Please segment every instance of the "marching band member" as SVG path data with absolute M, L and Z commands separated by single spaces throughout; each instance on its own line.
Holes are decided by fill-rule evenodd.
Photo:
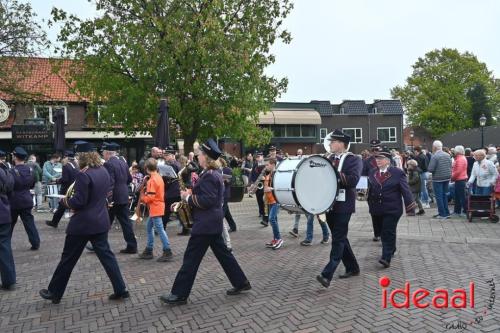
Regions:
M 14 162 L 15 166 L 10 171 L 14 178 L 14 188 L 10 197 L 11 219 L 11 236 L 12 234 L 18 219 L 20 216 L 28 236 L 31 246 L 31 250 L 38 250 L 40 246 L 40 239 L 38 231 L 35 225 L 34 217 L 31 212 L 33 207 L 33 199 L 29 189 L 34 188 L 35 179 L 34 176 L 34 171 L 29 166 L 25 165 L 25 160 L 28 155 L 24 148 L 20 147 L 16 147 L 13 152 Z
M 173 203 L 181 201 L 180 194 L 180 187 L 179 183 L 176 178 L 167 184 L 165 184 L 165 211 L 163 217 L 163 222 L 164 228 L 166 231 L 166 226 L 170 219 L 171 213 L 170 207 Z M 174 146 L 169 146 L 165 148 L 164 154 L 165 160 L 167 165 L 171 166 L 174 171 L 177 176 L 181 169 L 180 163 L 176 161 L 175 156 L 176 151 Z M 189 230 L 183 227 L 179 235 L 189 235 Z
M 371 153 L 369 157 L 363 161 L 363 165 L 362 176 L 368 177 L 372 171 L 378 169 L 375 156 L 381 149 L 381 143 L 379 139 L 374 139 L 370 141 Z M 382 227 L 379 223 L 377 219 L 372 217 L 372 223 L 374 235 L 373 242 L 380 241 L 381 235 L 381 231 Z
M 14 179 L 11 173 L 0 166 L 0 270 L 1 284 L 0 288 L 4 290 L 13 290 L 16 280 L 16 275 L 14 259 L 13 257 L 11 243 L 11 222 L 12 224 L 10 206 L 8 197 L 11 193 L 14 187 Z
M 389 267 L 392 258 L 396 249 L 396 234 L 397 224 L 402 214 L 402 206 L 403 200 L 406 208 L 407 215 L 415 215 L 415 209 L 416 205 L 409 187 L 405 173 L 401 169 L 391 166 L 391 152 L 382 151 L 375 155 L 378 168 L 371 171 L 369 178 L 368 203 L 370 214 L 381 225 L 382 255 L 378 262 L 385 268 Z
M 339 130 L 335 130 L 329 134 L 330 139 L 330 150 L 332 154 L 330 158 L 340 174 L 339 193 L 333 205 L 331 210 L 326 213 L 327 222 L 332 234 L 332 246 L 329 263 L 325 266 L 321 274 L 317 276 L 317 281 L 326 288 L 330 285 L 334 273 L 341 260 L 346 269 L 345 274 L 338 276 L 341 278 L 347 278 L 353 276 L 359 275 L 360 269 L 347 237 L 348 231 L 348 227 L 351 216 L 355 211 L 356 195 L 356 186 L 361 175 L 363 164 L 361 158 L 348 152 L 350 136 Z
M 108 233 L 111 225 L 107 207 L 107 196 L 111 184 L 110 175 L 102 165 L 99 154 L 94 151 L 94 147 L 91 143 L 83 142 L 75 147 L 78 154 L 80 170 L 76 177 L 74 185 L 74 193 L 71 197 L 65 198 L 60 202 L 75 212 L 70 219 L 67 229 L 63 252 L 59 263 L 54 273 L 47 289 L 42 289 L 39 293 L 42 298 L 50 300 L 55 304 L 59 303 L 64 293 L 72 271 L 79 259 L 88 241 L 92 243 L 93 248 L 113 285 L 114 293 L 109 296 L 110 300 L 127 299 L 129 295 L 124 282 L 118 264 L 108 242 Z
M 186 304 L 194 282 L 200 264 L 209 246 L 227 275 L 234 288 L 227 290 L 227 295 L 236 295 L 246 290 L 250 290 L 251 286 L 249 282 L 232 253 L 227 249 L 222 236 L 224 188 L 221 172 L 219 172 L 220 166 L 217 159 L 222 155 L 214 139 L 210 139 L 201 146 L 201 152 L 198 157 L 200 166 L 203 170 L 198 181 L 194 186 L 190 195 L 187 191 L 181 191 L 181 198 L 187 201 L 192 209 L 192 216 L 194 220 L 190 238 L 185 252 L 182 266 L 175 279 L 170 295 L 164 295 L 160 297 L 162 302 L 173 305 Z
M 78 165 L 75 159 L 75 155 L 73 151 L 65 151 L 65 159 L 63 159 L 62 177 L 58 181 L 61 185 L 59 194 L 65 195 L 67 191 L 70 186 L 74 181 L 78 172 Z M 66 209 L 65 205 L 58 205 L 56 211 L 53 216 L 52 220 L 46 220 L 46 224 L 52 227 L 57 228 L 60 221 Z
M 263 171 L 265 167 L 264 160 L 262 152 L 257 152 L 255 162 L 253 165 L 250 178 L 250 183 L 254 184 Z M 259 217 L 262 218 L 260 223 L 265 226 L 268 226 L 268 216 L 264 215 L 266 210 L 263 196 L 264 194 L 263 189 L 256 189 L 255 194 L 259 210 Z
M 267 174 L 264 178 L 264 194 L 266 197 L 266 201 L 269 206 L 269 221 L 271 225 L 273 234 L 273 240 L 265 245 L 267 247 L 276 250 L 282 247 L 284 242 L 281 236 L 279 228 L 278 221 L 279 205 L 273 193 L 273 188 L 271 187 L 271 183 L 276 166 L 277 161 L 273 158 L 269 158 L 266 167 Z
M 110 223 L 112 224 L 115 216 L 120 224 L 126 244 L 126 248 L 120 250 L 120 253 L 129 254 L 137 253 L 137 243 L 134 232 L 132 223 L 129 219 L 129 215 L 128 202 L 129 198 L 128 193 L 128 186 L 132 181 L 132 177 L 128 169 L 127 163 L 118 158 L 119 145 L 115 143 L 105 143 L 103 147 L 103 157 L 105 161 L 104 166 L 110 176 L 110 187 L 112 194 L 108 199 L 110 205 L 109 212 Z
M 231 196 L 231 188 L 232 170 L 228 166 L 226 161 L 221 157 L 219 160 L 221 164 L 225 191 L 224 196 L 224 203 L 223 208 L 224 212 L 224 216 L 229 226 L 229 232 L 236 232 L 237 228 L 236 224 L 229 209 L 228 202 Z

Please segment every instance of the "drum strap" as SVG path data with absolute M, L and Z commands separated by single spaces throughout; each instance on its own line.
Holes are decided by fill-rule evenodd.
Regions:
M 338 171 L 341 172 L 342 170 L 343 165 L 345 160 L 347 156 L 352 155 L 354 154 L 351 152 L 347 152 L 343 154 L 341 155 L 343 156 L 341 156 L 338 168 Z

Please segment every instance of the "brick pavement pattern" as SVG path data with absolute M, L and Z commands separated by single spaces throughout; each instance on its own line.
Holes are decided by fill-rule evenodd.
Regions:
M 478 220 L 469 224 L 464 218 L 441 221 L 429 219 L 436 209 L 429 209 L 424 217 L 403 217 L 398 227 L 398 250 L 390 268 L 383 271 L 377 263 L 381 250 L 380 243 L 371 242 L 371 222 L 365 202 L 360 202 L 350 225 L 350 240 L 362 270 L 361 276 L 343 280 L 334 278 L 329 289 L 324 289 L 314 280 L 328 260 L 330 245 L 319 245 L 321 238 L 319 225 L 315 224 L 315 238 L 311 247 L 302 247 L 299 243 L 303 238 L 288 238 L 294 216 L 281 211 L 279 219 L 286 245 L 276 252 L 263 246 L 272 236 L 271 229 L 259 225 L 255 199 L 245 198 L 244 202 L 229 205 L 240 229 L 231 235 L 235 255 L 252 283 L 253 289 L 248 293 L 236 296 L 226 296 L 225 291 L 231 286 L 210 250 L 202 263 L 188 305 L 173 308 L 161 304 L 158 297 L 169 290 L 180 266 L 188 237 L 177 236 L 176 225 L 169 226 L 168 230 L 175 258 L 167 263 L 137 259 L 137 255 L 122 255 L 116 252 L 125 246 L 121 232 L 114 225 L 109 237 L 132 297 L 124 302 L 114 302 L 107 299 L 112 290 L 109 280 L 94 254 L 85 252 L 74 270 L 65 295 L 58 306 L 38 297 L 38 290 L 46 287 L 61 255 L 67 220 L 63 220 L 57 230 L 43 224 L 49 214 L 35 214 L 42 241 L 40 251 L 29 251 L 29 244 L 21 223 L 17 224 L 12 241 L 18 278 L 17 290 L 10 292 L 0 291 L 0 332 L 262 332 L 500 332 L 500 302 L 484 313 L 492 289 L 485 281 L 492 278 L 500 282 L 500 225 Z M 384 274 L 392 279 L 391 288 L 403 288 L 405 280 L 411 282 L 412 290 L 421 287 L 431 290 L 439 287 L 451 290 L 468 287 L 470 281 L 476 281 L 475 295 L 476 305 L 474 309 L 418 309 L 412 306 L 408 309 L 381 308 L 382 291 L 378 281 Z M 136 227 L 140 251 L 146 245 L 144 224 Z M 469 323 L 466 330 L 447 329 L 445 325 L 459 320 Z M 301 218 L 300 235 L 305 236 L 305 218 Z M 159 239 L 155 245 L 155 255 L 161 254 Z M 469 325 L 474 318 L 481 322 Z

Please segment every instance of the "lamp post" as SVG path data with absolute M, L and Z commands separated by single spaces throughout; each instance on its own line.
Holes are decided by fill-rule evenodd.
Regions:
M 413 143 L 414 137 L 414 131 L 412 128 L 410 131 L 410 136 L 411 148 L 412 152 L 414 151 L 414 147 Z
M 481 129 L 481 148 L 485 147 L 484 146 L 484 127 L 486 124 L 486 120 L 487 120 L 484 114 L 481 114 L 483 115 L 479 118 L 479 122 Z

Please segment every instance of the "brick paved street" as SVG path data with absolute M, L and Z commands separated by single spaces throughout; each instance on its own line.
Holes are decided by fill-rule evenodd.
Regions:
M 287 332 L 500 332 L 500 302 L 484 313 L 491 293 L 487 280 L 493 277 L 498 284 L 500 280 L 500 225 L 477 220 L 472 224 L 463 219 L 440 221 L 429 219 L 435 210 L 428 210 L 425 217 L 402 218 L 399 225 L 398 251 L 390 269 L 382 270 L 376 262 L 381 252 L 380 244 L 371 241 L 371 223 L 365 202 L 358 202 L 358 212 L 351 221 L 350 240 L 362 270 L 361 276 L 345 280 L 333 279 L 330 289 L 324 289 L 314 280 L 329 257 L 330 245 L 320 245 L 320 228 L 316 224 L 314 246 L 305 248 L 299 245 L 301 238 L 295 239 L 288 235 L 294 216 L 281 212 L 280 223 L 286 244 L 278 252 L 263 247 L 271 237 L 271 230 L 258 225 L 255 200 L 246 198 L 243 203 L 230 205 L 240 230 L 231 235 L 235 254 L 254 287 L 247 295 L 229 297 L 224 294 L 230 285 L 210 250 L 202 264 L 188 306 L 170 307 L 160 304 L 158 296 L 168 291 L 180 266 L 187 238 L 176 235 L 177 229 L 173 226 L 167 228 L 176 260 L 168 263 L 138 260 L 136 255 L 116 255 L 132 297 L 123 303 L 106 300 L 112 290 L 108 279 L 94 254 L 85 252 L 75 269 L 64 297 L 59 305 L 54 305 L 38 297 L 38 290 L 46 287 L 59 259 L 64 239 L 65 219 L 56 231 L 42 223 L 49 214 L 37 214 L 37 224 L 43 242 L 39 251 L 32 253 L 21 222 L 16 226 L 13 243 L 18 279 L 17 289 L 12 292 L 0 292 L 0 332 Z M 471 280 L 475 282 L 475 309 L 418 309 L 411 305 L 410 309 L 381 308 L 382 292 L 377 280 L 385 274 L 392 279 L 391 288 L 403 288 L 405 281 L 411 281 L 412 291 L 420 287 L 432 290 L 439 287 L 448 289 L 467 288 Z M 113 229 L 110 238 L 115 253 L 124 246 L 121 231 Z M 468 323 L 466 330 L 446 329 L 445 325 L 459 320 Z M 145 233 L 142 225 L 137 230 L 141 251 L 145 244 Z M 305 218 L 301 219 L 300 233 L 305 235 Z M 156 254 L 160 254 L 160 241 L 156 240 Z M 479 323 L 470 324 L 475 318 Z

